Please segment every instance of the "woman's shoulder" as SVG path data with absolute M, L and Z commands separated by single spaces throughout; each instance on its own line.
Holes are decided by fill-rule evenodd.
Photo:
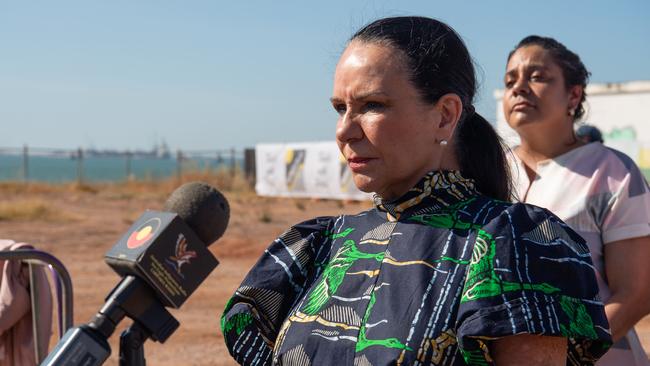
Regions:
M 557 217 L 544 208 L 522 203 L 501 203 L 501 210 L 495 213 L 489 222 L 478 230 L 463 292 L 459 314 L 458 339 L 463 348 L 471 348 L 476 338 L 498 338 L 523 333 L 569 337 L 569 352 L 603 352 L 611 342 L 602 302 L 598 299 L 598 288 L 588 249 L 583 240 Z
M 593 171 L 606 172 L 608 176 L 614 175 L 615 176 L 625 175 L 630 173 L 639 171 L 638 166 L 632 158 L 623 152 L 598 142 L 594 142 L 577 149 L 575 154 L 568 155 L 566 159 L 560 159 L 560 164 L 565 165 L 569 168 L 583 174 L 588 171 Z
M 549 216 L 556 217 L 552 212 L 542 207 L 532 204 L 516 201 L 504 201 L 484 196 L 481 195 L 479 199 L 475 201 L 475 206 L 480 206 L 483 210 L 487 209 L 490 213 L 487 217 L 487 221 L 500 220 L 507 219 L 514 216 L 534 222 L 543 221 Z
M 331 225 L 340 216 L 316 216 L 294 224 L 291 227 L 291 229 L 298 229 L 310 231 L 319 231 L 325 229 Z
M 566 168 L 582 175 L 588 175 L 589 172 L 606 170 L 610 173 L 621 172 L 628 172 L 634 170 L 638 170 L 636 163 L 630 156 L 614 148 L 605 145 L 599 142 L 594 142 L 578 147 L 567 152 L 552 159 L 559 166 Z M 507 156 L 511 164 L 519 165 L 521 160 L 517 154 L 518 146 L 513 146 L 510 152 Z
M 616 167 L 626 175 L 634 175 L 643 176 L 638 166 L 634 160 L 629 156 L 623 152 L 610 147 L 602 146 L 604 160 L 609 163 L 612 167 Z
M 516 201 L 514 202 L 508 202 L 498 201 L 500 209 L 493 220 L 499 221 L 506 220 L 521 226 L 536 226 L 549 220 L 563 222 L 557 216 L 547 209 L 533 204 Z
M 297 223 L 291 226 L 287 231 L 315 232 L 336 233 L 337 228 L 348 227 L 353 226 L 364 220 L 366 218 L 377 214 L 375 209 L 370 209 L 354 214 L 346 214 L 326 216 L 317 216 Z
M 610 147 L 605 146 L 599 143 L 592 143 L 588 145 L 591 149 L 582 153 L 580 159 L 571 163 L 568 167 L 577 173 L 585 176 L 589 176 L 595 182 L 610 191 L 616 192 L 622 189 L 628 190 L 630 196 L 638 196 L 650 191 L 645 177 L 633 159 L 625 153 Z
M 531 278 L 543 278 L 544 282 L 553 283 L 567 294 L 576 297 L 580 290 L 572 284 L 580 284 L 592 286 L 594 294 L 598 292 L 593 276 L 593 264 L 591 260 L 588 247 L 584 239 L 559 218 L 547 209 L 533 205 L 519 202 L 503 205 L 504 209 L 489 222 L 481 228 L 483 238 L 494 244 L 495 254 L 504 269 L 522 271 L 530 274 Z M 574 283 L 566 279 L 574 277 Z M 552 268 L 552 275 L 546 272 Z
M 594 142 L 585 146 L 581 155 L 582 159 L 586 159 L 599 161 L 602 163 L 606 163 L 614 165 L 620 165 L 628 169 L 636 166 L 636 164 L 632 158 L 623 152 L 614 148 L 598 142 Z
M 487 232 L 493 232 L 499 235 L 506 235 L 511 238 L 516 245 L 525 245 L 526 240 L 531 240 L 539 243 L 543 241 L 547 243 L 556 242 L 563 242 L 570 245 L 573 251 L 583 252 L 588 250 L 583 238 L 582 238 L 557 216 L 547 209 L 531 204 L 519 202 L 506 202 L 498 201 L 500 209 L 496 210 L 493 215 L 483 228 Z

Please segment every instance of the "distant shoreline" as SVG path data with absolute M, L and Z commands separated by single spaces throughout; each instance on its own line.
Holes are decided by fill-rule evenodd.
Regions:
M 25 174 L 25 161 L 22 155 L 15 155 L 0 154 L 0 182 L 17 181 L 28 181 L 52 183 L 61 183 L 72 182 L 81 180 L 85 182 L 116 182 L 130 180 L 157 180 L 170 178 L 179 174 L 179 169 L 184 172 L 199 171 L 215 171 L 232 168 L 232 159 L 200 158 L 183 159 L 180 163 L 176 158 L 163 158 L 144 155 L 109 155 L 105 154 L 91 155 L 85 155 L 81 161 L 74 157 L 59 155 L 30 155 L 26 164 L 27 170 Z M 238 170 L 244 165 L 242 159 L 235 159 L 234 163 Z

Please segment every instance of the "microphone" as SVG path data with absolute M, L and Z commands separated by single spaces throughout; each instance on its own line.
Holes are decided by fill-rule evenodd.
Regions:
M 124 317 L 130 317 L 134 322 L 132 327 L 136 333 L 138 347 L 149 338 L 162 343 L 178 328 L 179 323 L 165 307 L 179 308 L 219 263 L 206 247 L 222 236 L 226 229 L 229 219 L 229 204 L 223 195 L 213 187 L 201 182 L 192 182 L 183 185 L 173 192 L 164 205 L 164 211 L 147 210 L 105 255 L 105 262 L 123 278 L 107 297 L 104 305 L 89 323 L 69 329 L 41 365 L 91 366 L 100 365 L 109 357 L 111 350 L 107 340 Z

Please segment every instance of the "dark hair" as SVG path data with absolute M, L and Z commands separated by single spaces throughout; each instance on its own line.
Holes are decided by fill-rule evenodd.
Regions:
M 603 143 L 604 142 L 601 131 L 597 127 L 590 125 L 584 124 L 578 128 L 575 132 L 575 134 L 578 138 L 585 139 L 589 142 L 599 142 Z
M 394 17 L 376 20 L 361 29 L 352 36 L 350 40 L 383 45 L 402 51 L 406 58 L 411 77 L 411 81 L 425 101 L 432 104 L 445 94 L 453 93 L 459 96 L 463 104 L 463 112 L 456 128 L 454 148 L 463 176 L 474 179 L 478 190 L 484 195 L 501 200 L 510 200 L 511 196 L 510 176 L 503 143 L 492 126 L 481 116 L 475 112 L 472 104 L 476 89 L 475 71 L 472 60 L 466 47 L 458 34 L 449 26 L 437 20 L 424 17 Z
M 585 111 L 583 105 L 586 98 L 586 88 L 591 74 L 586 68 L 577 54 L 566 48 L 563 44 L 552 38 L 548 37 L 543 37 L 535 35 L 530 35 L 521 40 L 513 50 L 508 54 L 508 62 L 512 55 L 520 48 L 534 45 L 539 46 L 548 51 L 555 62 L 561 68 L 565 82 L 565 86 L 567 90 L 572 87 L 578 85 L 582 86 L 583 90 L 582 97 L 575 109 L 574 117 L 574 121 L 578 120 L 583 116 Z

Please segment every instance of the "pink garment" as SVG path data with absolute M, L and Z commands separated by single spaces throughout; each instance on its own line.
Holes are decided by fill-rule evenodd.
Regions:
M 36 365 L 32 321 L 32 313 L 30 295 L 28 265 L 16 260 L 6 261 L 0 260 L 1 273 L 0 288 L 0 366 Z M 52 311 L 52 299 L 46 275 L 43 268 L 38 266 L 35 272 L 36 288 L 39 294 L 41 310 L 38 316 L 38 330 L 40 338 L 47 346 L 51 333 Z M 34 249 L 26 243 L 16 243 L 10 240 L 0 240 L 0 251 L 23 249 Z
M 530 183 L 522 161 L 515 154 L 511 154 L 511 170 L 516 195 L 521 201 L 549 209 L 569 225 L 586 240 L 590 250 L 599 286 L 601 299 L 605 302 L 611 295 L 606 279 L 604 263 L 604 244 L 621 240 L 650 235 L 650 190 L 642 174 L 632 160 L 624 154 L 595 142 L 577 148 L 555 158 L 539 162 L 536 168 L 537 177 Z M 598 366 L 621 365 L 650 365 L 635 331 L 631 329 L 621 341 L 615 343 L 608 353 L 597 363 Z

